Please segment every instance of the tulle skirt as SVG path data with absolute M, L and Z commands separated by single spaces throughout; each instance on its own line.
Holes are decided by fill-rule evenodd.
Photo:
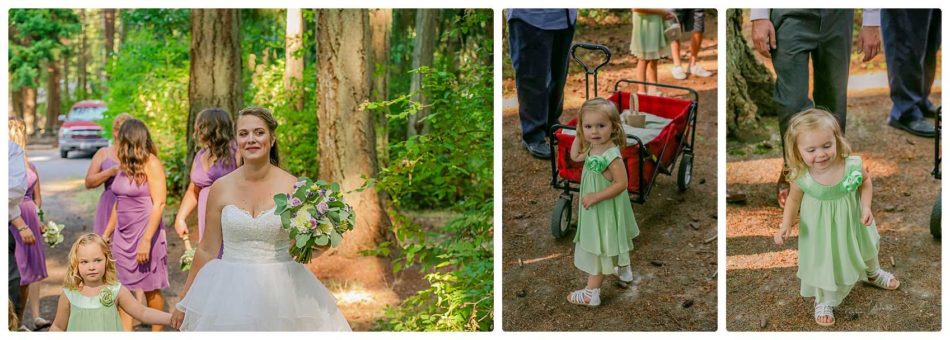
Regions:
M 338 308 L 335 299 L 321 282 L 302 265 L 294 261 L 262 263 L 235 262 L 215 259 L 207 263 L 197 275 L 187 294 L 179 305 L 186 312 L 180 331 L 351 331 L 350 326 Z

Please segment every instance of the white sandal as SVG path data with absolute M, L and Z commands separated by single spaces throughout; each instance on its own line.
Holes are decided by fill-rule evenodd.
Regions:
M 617 266 L 619 267 L 614 267 L 614 273 L 618 278 L 620 282 L 621 286 L 628 286 L 633 283 L 634 277 L 633 279 L 633 274 L 630 266 L 625 266 L 621 267 Z
M 879 268 L 876 272 L 871 275 L 868 275 L 866 282 L 877 287 L 888 290 L 896 290 L 900 285 L 900 281 L 896 280 L 895 276 L 891 273 Z M 893 288 L 888 285 L 893 281 L 897 283 Z M 874 278 L 872 281 L 871 277 L 873 276 Z
M 591 307 L 598 306 L 600 302 L 599 294 L 600 290 L 599 288 L 593 289 L 583 288 L 585 289 L 578 290 L 571 293 L 567 298 L 568 301 L 573 304 L 582 305 Z
M 815 304 L 814 317 L 815 321 L 818 325 L 827 327 L 835 324 L 835 318 L 833 312 L 833 307 L 825 304 Z M 823 323 L 818 319 L 824 316 L 831 317 L 831 323 Z

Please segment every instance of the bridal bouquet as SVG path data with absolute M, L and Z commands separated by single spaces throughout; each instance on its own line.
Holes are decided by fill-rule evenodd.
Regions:
M 43 239 L 46 244 L 51 248 L 53 248 L 57 245 L 61 244 L 64 240 L 64 235 L 61 233 L 65 226 L 62 224 L 58 224 L 50 220 L 47 224 L 45 233 L 43 233 Z
M 352 207 L 343 201 L 339 184 L 320 181 L 315 182 L 302 176 L 294 186 L 294 192 L 290 194 L 278 194 L 273 197 L 276 203 L 275 214 L 281 217 L 282 227 L 289 232 L 292 244 L 289 250 L 290 255 L 299 263 L 309 263 L 315 247 L 326 246 L 337 247 L 342 240 L 342 234 L 353 229 L 355 222 L 355 215 Z

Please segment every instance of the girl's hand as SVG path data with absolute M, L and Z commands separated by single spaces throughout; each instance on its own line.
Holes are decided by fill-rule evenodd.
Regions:
M 589 209 L 592 206 L 598 202 L 594 194 L 595 193 L 589 193 L 583 196 L 581 201 L 582 205 L 585 209 Z
M 675 17 L 675 13 L 672 11 L 667 11 L 666 16 L 665 14 L 665 19 L 670 20 L 674 19 Z
M 28 227 L 18 231 L 25 245 L 32 245 L 36 242 L 36 238 L 33 233 L 31 229 Z
M 786 227 L 787 226 L 783 226 L 775 233 L 774 238 L 774 242 L 778 245 L 783 245 L 785 240 L 789 237 L 790 232 L 790 228 Z
M 870 226 L 874 221 L 874 219 L 870 208 L 862 208 L 862 216 L 861 220 L 864 225 L 866 226 Z
M 118 174 L 119 170 L 119 166 L 117 165 L 104 170 L 109 174 L 109 177 L 114 177 Z
M 175 224 L 175 229 L 180 238 L 185 239 L 187 239 L 188 235 L 188 227 L 184 219 L 177 219 L 176 217 Z
M 139 264 L 144 264 L 149 261 L 150 251 L 151 246 L 149 241 L 143 239 L 139 241 L 136 253 L 136 259 Z
M 185 312 L 180 310 L 176 306 L 173 311 L 171 315 L 171 319 L 170 324 L 171 327 L 177 330 L 181 327 L 183 320 L 185 316 Z

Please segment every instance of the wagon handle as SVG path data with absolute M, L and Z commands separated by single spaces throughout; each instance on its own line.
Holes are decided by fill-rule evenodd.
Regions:
M 698 102 L 698 92 L 690 88 L 672 85 L 655 83 L 646 82 L 634 80 L 626 79 L 621 79 L 616 82 L 614 88 L 614 92 L 618 92 L 622 83 L 640 84 L 659 87 L 675 89 L 686 91 L 688 91 L 692 97 L 694 102 Z
M 589 79 L 591 75 L 593 75 L 594 81 L 594 97 L 598 96 L 597 86 L 598 82 L 597 78 L 597 74 L 600 69 L 608 64 L 611 58 L 611 52 L 606 46 L 588 43 L 576 43 L 571 47 L 570 52 L 572 59 L 583 67 L 585 74 L 585 99 L 590 99 L 589 93 L 590 87 L 590 83 Z M 604 54 L 604 58 L 603 62 L 597 65 L 593 69 L 579 58 L 576 53 L 578 48 L 594 51 L 599 51 Z

